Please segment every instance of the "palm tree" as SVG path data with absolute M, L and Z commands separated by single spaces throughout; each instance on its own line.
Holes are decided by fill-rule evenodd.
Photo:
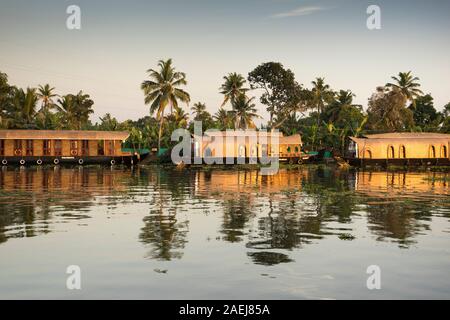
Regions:
M 224 95 L 224 100 L 221 106 L 223 106 L 229 101 L 233 102 L 238 97 L 245 94 L 249 89 L 244 87 L 246 82 L 245 78 L 241 75 L 236 73 L 231 73 L 226 76 L 222 77 L 225 81 L 219 89 L 220 93 Z
M 338 119 L 340 111 L 343 109 L 347 107 L 358 106 L 354 104 L 353 103 L 353 98 L 355 95 L 349 90 L 340 90 L 333 102 L 332 101 L 324 111 L 325 115 L 325 120 L 330 123 L 334 122 Z
M 178 87 L 187 84 L 185 73 L 176 71 L 172 64 L 172 59 L 165 60 L 167 61 L 160 60 L 158 64 L 159 68 L 159 71 L 151 69 L 147 70 L 150 80 L 142 81 L 141 88 L 144 92 L 145 98 L 145 104 L 150 104 L 150 113 L 152 114 L 156 112 L 156 117 L 160 123 L 159 127 L 158 146 L 159 150 L 161 146 L 161 139 L 164 117 L 164 113 L 167 106 L 170 105 L 172 114 L 172 107 L 178 107 L 178 101 L 189 103 L 190 101 L 190 94 Z
M 236 98 L 233 103 L 233 110 L 229 112 L 232 114 L 232 118 L 235 124 L 235 128 L 244 129 L 253 128 L 257 128 L 253 121 L 254 118 L 260 118 L 260 116 L 256 113 L 257 111 L 253 102 L 254 98 L 249 99 L 243 94 L 242 94 Z
M 166 117 L 166 120 L 170 123 L 168 124 L 172 124 L 177 128 L 186 128 L 189 117 L 189 116 L 183 109 L 179 107 L 174 107 L 174 112 Z
M 94 103 L 92 99 L 91 101 L 89 94 L 85 94 L 81 91 L 79 91 L 77 95 L 74 96 L 74 102 L 76 109 L 75 108 L 75 113 L 77 117 L 77 124 L 76 128 L 77 130 L 81 130 L 83 126 L 87 124 L 88 123 L 90 114 L 94 113 L 92 107 Z
M 119 124 L 116 118 L 111 116 L 111 114 L 110 113 L 106 113 L 104 116 L 99 118 L 101 122 L 99 126 L 99 127 L 101 130 L 110 131 L 114 131 L 118 130 Z
M 200 119 L 202 115 L 206 110 L 206 104 L 200 102 L 196 102 L 191 109 L 194 115 L 195 115 L 194 120 L 196 120 Z
M 10 125 L 16 128 L 22 128 L 27 129 L 34 128 L 34 121 L 36 113 L 36 108 L 38 100 L 35 88 L 27 88 L 25 92 L 23 89 L 14 88 L 13 98 L 12 103 L 12 117 Z
M 320 116 L 325 106 L 325 103 L 329 102 L 334 96 L 334 92 L 331 90 L 329 85 L 325 83 L 324 78 L 316 78 L 316 80 L 312 82 L 313 86 L 312 91 L 313 96 L 312 101 L 313 105 L 317 110 L 318 114 L 317 115 L 317 126 L 320 127 Z
M 94 112 L 92 108 L 94 102 L 91 100 L 89 95 L 79 91 L 78 95 L 69 94 L 64 96 L 60 99 L 58 99 L 58 105 L 56 105 L 57 110 L 61 113 L 65 123 L 66 128 L 71 129 L 80 130 L 88 123 L 90 114 Z
M 399 72 L 398 77 L 394 76 L 392 78 L 396 83 L 387 83 L 385 87 L 392 88 L 396 88 L 404 95 L 406 99 L 413 103 L 413 106 L 415 106 L 415 99 L 419 96 L 423 95 L 423 92 L 419 89 L 420 85 L 417 81 L 421 80 L 417 77 L 413 77 L 412 73 L 411 71 L 407 72 Z
M 221 130 L 225 130 L 231 128 L 232 126 L 232 116 L 230 113 L 232 112 L 225 110 L 222 106 L 216 113 L 213 117 L 216 122 L 217 122 L 219 127 Z
M 51 109 L 54 105 L 53 97 L 54 98 L 58 96 L 52 92 L 56 89 L 54 87 L 50 87 L 50 86 L 51 85 L 47 84 L 44 86 L 40 85 L 38 88 L 37 95 L 38 98 L 41 102 L 41 110 L 46 110 Z
M 57 102 L 56 108 L 61 115 L 62 119 L 64 123 L 64 127 L 67 129 L 74 129 L 76 126 L 76 120 L 77 122 L 76 113 L 76 107 L 74 101 L 74 96 L 70 94 L 61 97 Z
M 53 99 L 58 96 L 52 92 L 56 89 L 48 84 L 44 86 L 40 85 L 38 88 L 37 95 L 38 98 L 41 102 L 41 108 L 37 115 L 38 121 L 40 125 L 43 129 L 50 129 L 52 121 L 52 116 L 50 113 L 50 109 L 54 108 L 55 106 Z

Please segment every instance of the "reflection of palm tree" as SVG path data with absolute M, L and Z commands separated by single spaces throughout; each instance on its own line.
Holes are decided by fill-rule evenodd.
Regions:
M 140 239 L 142 243 L 150 245 L 152 247 L 151 251 L 148 255 L 148 258 L 169 261 L 173 259 L 180 259 L 183 254 L 182 250 L 187 242 L 186 237 L 188 230 L 188 221 L 182 222 L 181 223 L 177 221 L 175 212 L 164 213 L 164 210 L 157 209 L 151 211 L 149 215 L 143 219 L 145 225 L 141 230 Z
M 237 242 L 243 241 L 244 231 L 247 224 L 254 215 L 252 212 L 250 204 L 250 200 L 248 196 L 238 194 L 237 198 L 224 201 L 223 203 L 224 211 L 223 221 L 221 233 L 225 234 L 224 240 L 232 243 Z

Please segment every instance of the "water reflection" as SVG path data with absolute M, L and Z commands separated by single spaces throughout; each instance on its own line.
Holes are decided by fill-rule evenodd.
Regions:
M 257 170 L 187 169 L 181 171 L 171 168 L 152 167 L 148 169 L 124 170 L 105 168 L 76 168 L 72 169 L 44 168 L 20 170 L 2 170 L 0 174 L 0 244 L 11 238 L 23 238 L 39 236 L 52 232 L 55 224 L 84 220 L 86 224 L 94 216 L 93 209 L 105 206 L 111 214 L 127 211 L 130 204 L 143 203 L 147 209 L 136 231 L 138 240 L 145 249 L 144 258 L 167 261 L 182 259 L 186 246 L 194 235 L 190 229 L 194 215 L 198 221 L 207 221 L 202 216 L 215 215 L 221 221 L 218 225 L 206 223 L 201 232 L 215 231 L 220 242 L 245 245 L 247 257 L 254 263 L 266 266 L 294 262 L 289 252 L 326 239 L 337 241 L 358 241 L 358 237 L 367 233 L 378 242 L 395 242 L 400 248 L 408 248 L 418 242 L 419 236 L 431 234 L 431 221 L 433 216 L 450 217 L 448 173 L 373 172 L 343 171 L 328 168 L 306 167 L 291 169 L 283 169 L 277 176 L 261 176 Z

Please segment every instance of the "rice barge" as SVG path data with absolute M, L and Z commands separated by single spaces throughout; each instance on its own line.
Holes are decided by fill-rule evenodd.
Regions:
M 64 164 L 75 164 L 79 165 L 90 164 L 105 164 L 112 165 L 119 164 L 132 165 L 137 163 L 138 159 L 138 155 L 122 151 L 122 144 L 129 137 L 129 132 L 89 131 L 55 130 L 0 130 L 0 162 L 2 166 L 25 166 L 51 164 L 55 165 Z
M 450 159 L 449 155 L 450 143 L 450 134 L 428 133 L 387 133 L 383 134 L 377 134 L 367 135 L 358 138 L 352 137 L 347 152 L 345 159 L 350 165 L 357 166 L 385 166 L 389 165 L 408 166 L 450 166 Z

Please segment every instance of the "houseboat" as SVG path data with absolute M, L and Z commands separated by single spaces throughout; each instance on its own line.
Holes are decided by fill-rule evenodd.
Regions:
M 265 156 L 273 158 L 277 157 L 280 162 L 287 162 L 291 164 L 297 163 L 301 163 L 309 157 L 302 151 L 302 142 L 300 134 L 289 136 L 285 136 L 280 132 L 271 132 L 236 130 L 238 131 L 221 131 L 205 132 L 204 137 L 193 137 L 194 145 L 194 155 L 203 159 L 210 158 L 217 159 L 222 158 L 222 160 L 229 159 L 240 159 L 247 163 L 252 159 L 257 159 Z
M 137 156 L 129 152 L 122 151 L 122 144 L 129 136 L 128 132 L 88 131 L 48 130 L 0 130 L 0 162 L 2 166 L 11 165 L 34 165 L 71 163 L 80 165 L 87 164 L 125 164 L 129 165 L 137 162 Z
M 428 133 L 386 133 L 384 134 L 377 134 L 367 135 L 357 138 L 352 136 L 347 153 L 346 158 L 351 165 L 385 165 L 389 164 L 398 165 L 414 165 L 437 166 L 446 166 L 450 165 L 449 149 L 450 149 L 450 134 Z

